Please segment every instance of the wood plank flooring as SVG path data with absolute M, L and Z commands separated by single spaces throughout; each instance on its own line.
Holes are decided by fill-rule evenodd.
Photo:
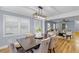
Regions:
M 8 48 L 0 49 L 0 53 L 9 53 L 9 48 L 7 47 Z
M 71 53 L 75 52 L 75 43 L 74 38 L 70 39 L 60 38 L 55 39 L 56 43 L 54 45 L 56 46 L 54 47 L 55 53 Z

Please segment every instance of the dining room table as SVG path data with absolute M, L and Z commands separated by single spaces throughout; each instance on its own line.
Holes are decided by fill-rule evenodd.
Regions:
M 32 49 L 36 49 L 39 48 L 41 41 L 42 39 L 43 41 L 43 38 L 39 38 L 29 39 L 21 38 L 23 39 L 18 39 L 17 41 L 19 44 L 26 52 L 31 50 L 33 53 Z

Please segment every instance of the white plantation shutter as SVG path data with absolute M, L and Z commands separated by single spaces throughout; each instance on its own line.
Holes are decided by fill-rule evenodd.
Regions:
M 8 15 L 4 15 L 4 34 L 7 35 L 14 35 L 21 34 L 25 34 L 29 32 L 30 32 L 30 19 L 19 17 Z
M 17 17 L 11 16 L 6 15 L 5 18 L 5 35 L 17 34 L 18 32 L 18 22 Z
M 21 29 L 20 27 L 21 33 L 29 33 L 30 31 L 30 20 L 29 19 L 21 18 Z

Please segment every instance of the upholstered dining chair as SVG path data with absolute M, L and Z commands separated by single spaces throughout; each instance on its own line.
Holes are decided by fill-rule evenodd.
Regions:
M 35 54 L 36 53 L 48 53 L 49 44 L 50 40 L 50 38 L 45 39 L 41 40 L 39 49 L 35 49 L 33 50 Z
M 50 54 L 51 52 L 55 52 L 54 48 L 55 46 L 55 41 L 56 43 L 55 38 L 56 37 L 52 37 L 50 38 L 51 40 L 50 39 L 49 50 Z
M 8 46 L 10 54 L 11 53 L 17 53 L 17 50 L 14 44 L 12 43 L 11 42 Z

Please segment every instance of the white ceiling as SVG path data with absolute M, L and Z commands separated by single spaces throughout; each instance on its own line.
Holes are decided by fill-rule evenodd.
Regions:
M 52 17 L 58 15 L 67 13 L 79 10 L 79 6 L 41 6 L 43 7 L 43 11 L 42 11 L 44 15 L 49 16 L 47 17 Z M 9 11 L 15 13 L 27 16 L 31 16 L 32 18 L 32 14 L 36 12 L 38 9 L 38 7 L 36 6 L 3 6 L 1 7 L 0 8 L 2 10 Z

